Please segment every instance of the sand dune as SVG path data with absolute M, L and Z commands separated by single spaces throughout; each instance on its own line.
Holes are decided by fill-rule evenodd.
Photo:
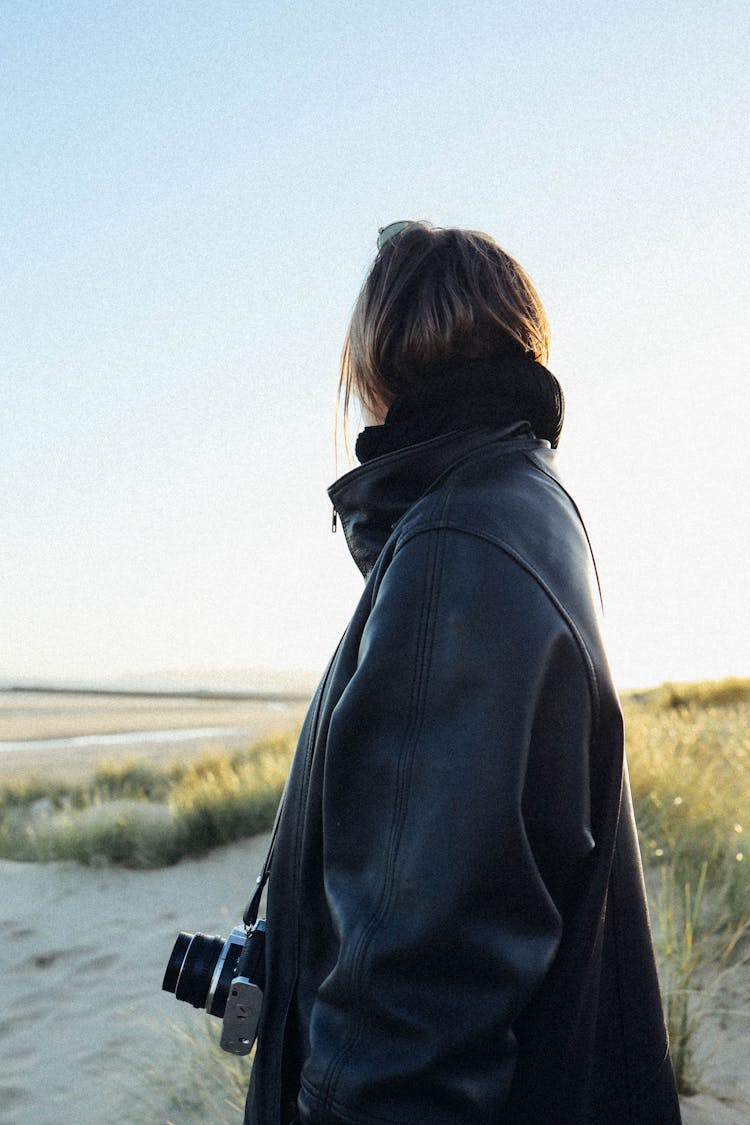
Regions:
M 165 1125 L 170 1083 L 184 1078 L 183 1044 L 174 1029 L 195 1029 L 211 1018 L 161 991 L 162 974 L 179 929 L 226 934 L 237 923 L 266 850 L 264 836 L 217 851 L 207 858 L 158 871 L 135 872 L 112 868 L 93 870 L 67 863 L 32 865 L 0 861 L 0 967 L 3 983 L 0 1036 L 3 1063 L 0 1081 L 0 1124 L 5 1125 L 102 1125 L 113 1122 L 130 1125 Z
M 183 1081 L 188 1063 L 178 1029 L 196 1030 L 209 1017 L 161 991 L 162 974 L 176 934 L 181 929 L 226 934 L 239 919 L 249 887 L 265 856 L 265 836 L 217 850 L 206 858 L 158 871 L 93 870 L 66 863 L 35 865 L 0 861 L 0 970 L 3 982 L 0 1035 L 3 1062 L 0 1090 L 0 1125 L 157 1125 L 207 1125 L 198 1115 L 166 1113 L 171 1085 Z M 710 1057 L 704 1071 L 707 1085 L 729 1100 L 704 1094 L 685 1101 L 685 1125 L 747 1125 L 750 1121 L 750 1036 L 707 1024 L 702 1051 Z M 736 1005 L 747 1007 L 748 996 L 735 995 Z

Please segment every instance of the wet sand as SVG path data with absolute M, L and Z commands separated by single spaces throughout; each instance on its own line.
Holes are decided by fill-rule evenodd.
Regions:
M 163 762 L 198 755 L 208 747 L 236 748 L 277 732 L 299 729 L 308 705 L 306 700 L 204 700 L 180 697 L 158 698 L 0 692 L 0 768 L 3 780 L 18 780 L 29 774 L 59 780 L 80 780 L 91 774 L 100 760 L 116 761 L 134 758 Z M 168 737 L 140 742 L 137 732 L 195 731 L 195 737 L 173 741 Z M 50 742 L 49 747 L 40 747 L 37 742 L 78 736 L 92 736 L 90 744 L 72 748 Z M 134 735 L 132 741 L 124 739 L 113 746 L 108 738 L 97 744 L 93 736 L 129 733 Z M 3 749 L 3 744 L 34 740 L 34 748 Z

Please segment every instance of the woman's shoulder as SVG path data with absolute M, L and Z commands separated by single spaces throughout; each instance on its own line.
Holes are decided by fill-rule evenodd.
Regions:
M 447 552 L 458 535 L 464 544 L 459 548 L 468 572 L 472 571 L 472 542 L 476 544 L 473 553 L 485 555 L 487 546 L 513 564 L 496 567 L 506 585 L 511 575 L 518 574 L 512 586 L 532 597 L 528 582 L 521 579 L 520 571 L 533 580 L 537 598 L 547 599 L 576 631 L 591 638 L 593 646 L 599 648 L 601 600 L 596 566 L 584 522 L 575 503 L 555 469 L 554 455 L 545 442 L 531 442 L 516 450 L 484 451 L 480 457 L 473 456 L 437 481 L 434 487 L 414 504 L 397 529 L 395 553 L 416 537 L 431 533 L 444 541 Z
M 580 511 L 557 471 L 554 453 L 546 442 L 531 437 L 521 442 L 498 443 L 474 449 L 443 472 L 405 514 L 399 529 L 403 536 L 434 528 L 462 530 L 487 538 L 530 555 L 537 554 L 540 542 L 569 540 L 571 545 L 590 555 L 590 547 Z

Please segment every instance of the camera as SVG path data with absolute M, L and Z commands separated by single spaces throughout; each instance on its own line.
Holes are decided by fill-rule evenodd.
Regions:
M 226 939 L 201 933 L 192 934 L 181 932 L 176 939 L 164 976 L 162 989 L 175 995 L 176 999 L 190 1003 L 223 1020 L 220 1046 L 232 1054 L 244 1055 L 249 1053 L 255 1040 L 260 1015 L 265 977 L 265 919 L 259 919 L 252 927 L 236 926 Z

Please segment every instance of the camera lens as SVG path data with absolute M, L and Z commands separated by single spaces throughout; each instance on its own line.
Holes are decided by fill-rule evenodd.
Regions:
M 186 952 L 194 935 L 182 932 L 178 936 L 168 962 L 163 981 L 162 989 L 174 994 Z
M 238 959 L 244 945 L 245 933 L 244 929 L 236 928 L 226 941 L 220 937 L 197 934 L 180 933 L 175 943 L 165 972 L 162 986 L 163 990 L 174 993 L 177 999 L 190 1003 L 197 1008 L 206 1008 L 210 1014 L 223 1018 L 229 986 L 234 977 Z

